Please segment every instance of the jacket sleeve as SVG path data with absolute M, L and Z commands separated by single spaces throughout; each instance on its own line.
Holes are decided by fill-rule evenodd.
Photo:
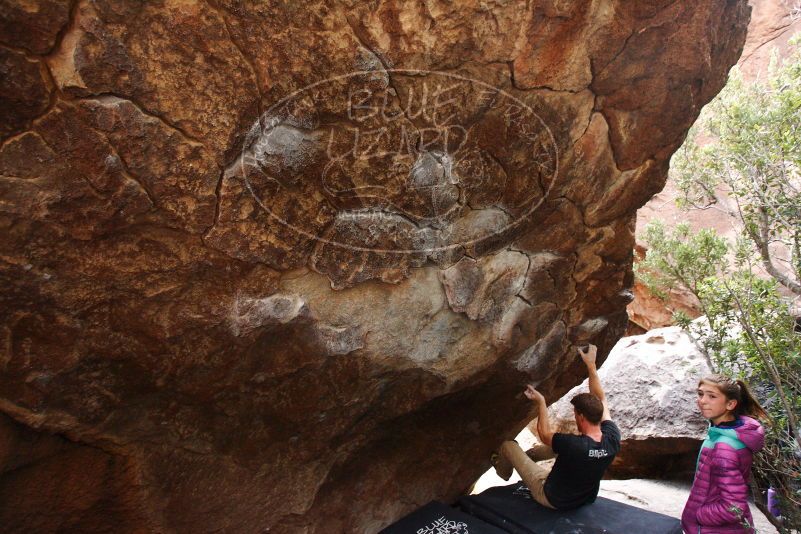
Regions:
M 717 526 L 731 524 L 742 524 L 745 519 L 745 513 L 748 508 L 748 485 L 739 469 L 739 463 L 736 459 L 728 458 L 717 458 L 713 467 L 713 478 L 720 491 L 720 498 L 715 502 L 704 503 L 699 508 L 696 514 L 696 518 L 699 524 L 705 526 Z

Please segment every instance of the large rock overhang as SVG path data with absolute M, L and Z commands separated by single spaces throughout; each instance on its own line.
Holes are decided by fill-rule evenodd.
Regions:
M 0 81 L 0 320 L 0 410 L 15 420 L 15 435 L 39 432 L 93 449 L 72 475 L 80 480 L 82 465 L 108 465 L 108 485 L 134 487 L 84 502 L 56 499 L 49 514 L 80 530 L 81 507 L 134 511 L 118 530 L 322 532 L 372 532 L 427 500 L 457 497 L 484 470 L 491 449 L 525 425 L 529 406 L 519 391 L 528 380 L 556 399 L 581 379 L 572 346 L 594 341 L 605 355 L 625 330 L 636 210 L 664 185 L 669 160 L 704 104 L 720 90 L 744 43 L 749 11 L 745 1 L 698 0 L 476 3 L 318 2 L 302 6 L 218 0 L 177 2 L 10 1 L 0 14 L 0 59 L 6 73 Z M 7 467 L 0 468 L 0 488 L 38 492 Z M 29 512 L 0 504 L 2 523 L 26 529 Z M 0 442 L 0 459 L 14 458 L 22 440 Z M 36 477 L 47 477 L 47 465 L 31 459 Z

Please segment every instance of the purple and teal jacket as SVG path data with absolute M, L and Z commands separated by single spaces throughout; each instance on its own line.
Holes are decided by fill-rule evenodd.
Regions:
M 691 492 L 682 515 L 682 527 L 686 534 L 740 534 L 753 532 L 753 520 L 748 504 L 750 470 L 753 454 L 761 449 L 764 443 L 764 430 L 759 421 L 743 415 L 733 422 L 709 427 L 708 435 L 701 448 Z

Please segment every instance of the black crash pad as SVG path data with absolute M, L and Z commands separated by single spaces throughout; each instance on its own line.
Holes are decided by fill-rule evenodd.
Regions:
M 406 516 L 397 522 L 382 530 L 379 534 L 505 534 L 505 531 L 486 523 L 479 519 L 437 501 L 433 501 Z
M 523 483 L 512 484 L 512 485 L 489 488 L 480 494 L 461 498 L 458 503 L 462 510 L 512 534 L 681 534 L 682 530 L 678 519 L 600 497 L 595 502 L 570 511 L 557 511 L 543 507 L 533 500 L 529 491 Z

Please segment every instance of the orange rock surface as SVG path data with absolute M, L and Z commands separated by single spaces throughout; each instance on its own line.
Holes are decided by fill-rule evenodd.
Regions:
M 626 328 L 636 210 L 664 186 L 668 161 L 704 104 L 718 92 L 743 48 L 750 11 L 745 1 L 657 0 L 462 2 L 322 2 L 7 0 L 0 11 L 0 405 L 13 431 L 67 446 L 60 462 L 41 460 L 16 468 L 0 465 L 0 488 L 15 495 L 0 499 L 2 526 L 13 531 L 103 530 L 103 517 L 115 517 L 114 532 L 373 532 L 431 499 L 449 500 L 462 493 L 485 467 L 490 451 L 525 425 L 529 403 L 518 394 L 524 381 L 534 381 L 550 398 L 566 391 L 580 380 L 572 345 L 592 340 L 605 356 Z

